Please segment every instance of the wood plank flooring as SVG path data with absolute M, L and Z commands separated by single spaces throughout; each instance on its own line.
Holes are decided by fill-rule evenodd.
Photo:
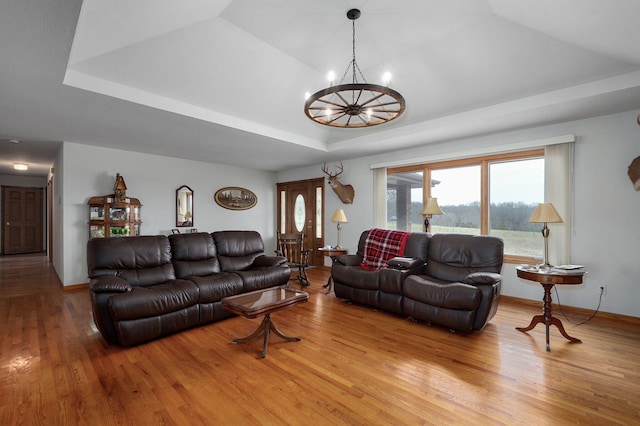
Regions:
M 541 304 L 503 298 L 497 315 L 483 331 L 463 335 L 362 306 L 350 305 L 323 293 L 329 270 L 311 269 L 310 302 L 272 314 L 272 319 L 284 333 L 303 337 L 301 342 L 285 342 L 272 335 L 266 359 L 260 359 L 261 340 L 235 346 L 230 339 L 250 333 L 260 321 L 235 317 L 130 348 L 105 345 L 92 320 L 87 288 L 64 292 L 45 256 L 0 256 L 0 425 L 89 425 L 259 425 L 302 425 L 417 425 L 424 424 L 553 425 L 576 424 L 601 425 L 640 425 L 640 321 L 634 318 L 599 315 L 588 323 L 575 327 L 562 318 L 568 333 L 583 340 L 582 344 L 570 344 L 552 327 L 550 352 L 546 352 L 543 325 L 526 334 L 514 330 L 539 313 Z

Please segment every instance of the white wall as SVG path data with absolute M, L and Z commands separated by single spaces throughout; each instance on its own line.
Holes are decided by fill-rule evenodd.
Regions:
M 492 146 L 497 152 L 512 144 L 570 134 L 576 135 L 575 158 L 575 215 L 571 243 L 572 250 L 571 263 L 585 264 L 588 272 L 582 285 L 570 286 L 556 286 L 563 305 L 594 309 L 598 301 L 596 290 L 601 285 L 607 285 L 607 295 L 603 297 L 601 311 L 640 317 L 640 262 L 636 261 L 640 250 L 640 192 L 635 192 L 627 175 L 627 167 L 635 157 L 640 156 L 640 127 L 635 123 L 640 110 L 590 119 L 506 133 L 428 145 L 408 150 L 394 151 L 392 146 L 386 154 L 343 161 L 344 171 L 341 182 L 354 185 L 356 195 L 353 205 L 343 205 L 326 185 L 325 223 L 326 229 L 325 242 L 335 244 L 336 226 L 329 221 L 331 213 L 337 208 L 343 208 L 350 222 L 342 226 L 341 245 L 354 251 L 360 232 L 373 226 L 373 199 L 374 177 L 369 165 L 395 161 L 413 162 L 417 159 L 433 156 L 449 155 L 453 158 L 466 156 L 472 151 Z M 503 269 L 503 294 L 541 301 L 543 291 L 538 284 L 519 279 L 515 275 L 515 265 L 506 264 Z M 322 175 L 319 165 L 278 173 L 277 180 L 281 182 L 311 178 Z
M 0 175 L 0 186 L 13 186 L 24 187 L 43 188 L 47 186 L 47 177 L 20 176 L 16 175 Z
M 269 254 L 275 247 L 275 173 L 245 169 L 217 164 L 213 164 L 69 143 L 64 143 L 61 151 L 63 156 L 63 167 L 56 165 L 56 175 L 62 172 L 62 236 L 64 251 L 63 270 L 59 270 L 59 262 L 53 262 L 64 285 L 73 285 L 87 282 L 86 252 L 89 212 L 87 203 L 90 197 L 113 193 L 116 172 L 124 177 L 128 196 L 138 198 L 143 205 L 141 212 L 142 220 L 141 235 L 169 234 L 171 229 L 176 227 L 176 189 L 182 185 L 187 185 L 194 190 L 194 227 L 201 231 L 212 232 L 218 230 L 257 230 L 265 240 L 265 249 Z M 257 194 L 258 202 L 254 208 L 242 211 L 224 209 L 216 204 L 213 197 L 217 190 L 229 186 L 237 186 L 246 188 Z
M 52 245 L 52 262 L 55 269 L 61 282 L 64 283 L 64 262 L 65 258 L 64 245 L 64 239 L 65 231 L 63 219 L 64 181 L 64 157 L 65 147 L 63 143 L 59 150 L 53 166 L 55 172 L 53 175 L 53 193 L 52 198 L 53 202 L 52 211 L 53 218 L 52 219 L 53 226 L 52 233 L 53 244 Z

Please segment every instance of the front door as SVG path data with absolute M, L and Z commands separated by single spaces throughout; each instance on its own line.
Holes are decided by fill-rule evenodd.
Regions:
M 297 233 L 302 232 L 304 236 L 304 247 L 312 249 L 310 257 L 310 264 L 321 267 L 324 263 L 323 257 L 317 249 L 324 246 L 324 231 L 323 227 L 324 205 L 324 178 L 282 183 L 277 183 L 278 199 L 278 233 Z
M 2 241 L 3 254 L 14 254 L 43 252 L 43 188 L 14 187 L 2 186 Z

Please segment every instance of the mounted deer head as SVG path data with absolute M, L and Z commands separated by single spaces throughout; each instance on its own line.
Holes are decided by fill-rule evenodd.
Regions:
M 633 186 L 636 191 L 640 191 L 640 156 L 634 159 L 631 163 L 628 168 L 628 175 L 633 184 Z M 640 125 L 640 115 L 638 115 L 637 120 L 638 125 Z
M 628 168 L 628 175 L 633 184 L 633 186 L 636 191 L 640 191 L 640 156 L 632 161 Z M 640 115 L 639 120 L 640 122 Z
M 328 182 L 331 187 L 339 198 L 344 204 L 352 204 L 355 194 L 354 188 L 350 185 L 343 185 L 337 178 L 342 174 L 343 170 L 343 165 L 340 161 L 340 168 L 339 172 L 335 173 L 329 173 L 327 165 L 325 162 L 322 168 L 323 172 L 328 175 Z

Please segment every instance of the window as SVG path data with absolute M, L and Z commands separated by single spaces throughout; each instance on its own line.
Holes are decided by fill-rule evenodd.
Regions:
M 530 257 L 542 257 L 541 233 L 541 225 L 528 222 L 537 204 L 544 201 L 544 158 L 533 158 L 514 161 L 489 163 L 489 196 L 491 201 L 489 211 L 489 234 L 501 237 L 504 241 L 506 254 Z
M 446 232 L 498 236 L 505 241 L 505 261 L 518 262 L 533 262 L 533 258 L 542 258 L 542 247 L 539 224 L 530 224 L 528 220 L 536 206 L 544 200 L 544 149 L 539 149 L 525 152 L 495 155 L 391 169 L 387 169 L 387 225 L 389 229 L 416 231 L 424 230 L 423 219 L 420 213 L 427 197 L 435 197 L 444 214 L 431 217 L 431 233 Z
M 480 206 L 481 196 L 481 171 L 479 165 L 465 166 L 431 170 L 431 197 L 437 198 L 441 209 L 446 214 L 433 216 L 431 220 L 431 232 L 439 232 L 460 233 L 480 235 L 481 231 L 481 210 Z
M 421 231 L 423 228 L 423 219 L 420 213 L 422 209 L 423 191 L 423 170 L 400 172 L 387 176 L 387 229 L 393 229 L 411 231 Z

